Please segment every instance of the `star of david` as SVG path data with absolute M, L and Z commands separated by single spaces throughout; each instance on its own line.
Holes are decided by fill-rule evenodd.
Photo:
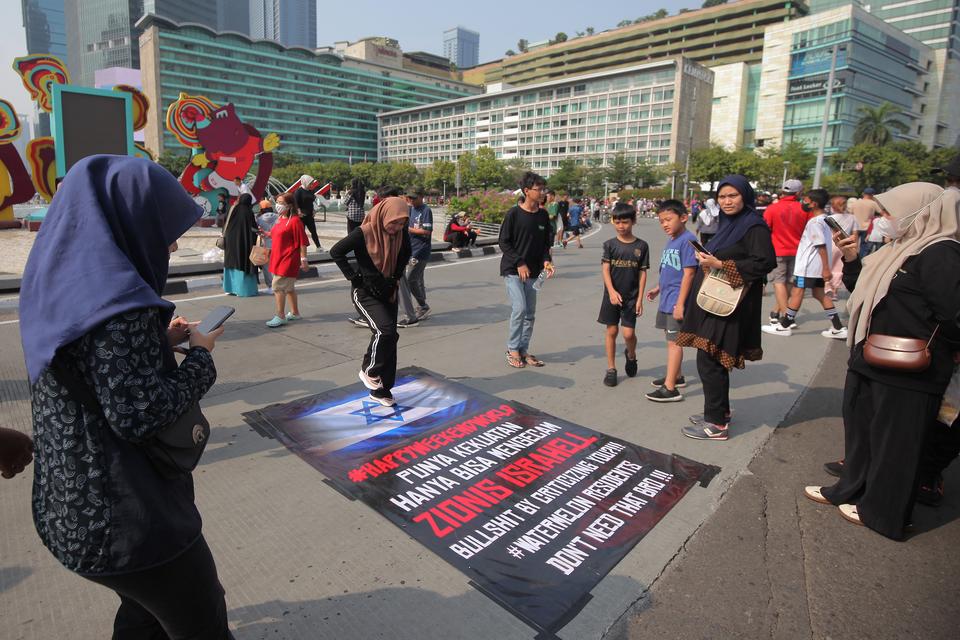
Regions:
M 366 400 L 361 400 L 363 408 L 349 413 L 353 415 L 363 416 L 366 420 L 366 425 L 369 426 L 385 420 L 403 422 L 404 420 L 402 412 L 415 408 L 408 406 L 402 406 L 398 404 L 393 407 L 384 407 L 380 403 Z M 390 413 L 382 414 L 375 414 L 371 411 L 376 408 L 385 409 Z

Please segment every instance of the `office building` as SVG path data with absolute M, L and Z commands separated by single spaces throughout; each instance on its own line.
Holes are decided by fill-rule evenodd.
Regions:
M 281 138 L 280 152 L 296 154 L 309 161 L 322 160 L 374 161 L 377 156 L 377 113 L 452 99 L 478 92 L 478 88 L 446 79 L 345 57 L 334 52 L 281 47 L 277 42 L 253 39 L 236 33 L 219 33 L 199 25 L 180 25 L 159 16 L 146 16 L 139 21 L 142 86 L 151 103 L 146 131 L 146 146 L 157 153 L 165 151 L 187 152 L 164 128 L 164 117 L 169 105 L 183 93 L 205 96 L 217 104 L 233 103 L 240 118 L 265 134 L 276 132 Z
M 250 7 L 249 0 L 217 0 L 217 23 L 216 30 L 219 32 L 229 31 L 246 35 L 250 35 Z
M 475 66 L 479 63 L 479 33 L 460 26 L 450 29 L 443 32 L 443 56 L 460 69 Z
M 920 141 L 929 146 L 951 143 L 957 132 L 956 118 L 939 110 L 939 88 L 931 82 L 934 59 L 933 51 L 924 44 L 857 6 L 849 4 L 766 29 L 754 142 L 756 146 L 777 145 L 798 141 L 813 149 L 819 146 L 821 126 L 825 111 L 825 98 L 833 48 L 837 47 L 834 84 L 831 98 L 825 149 L 828 155 L 853 146 L 853 135 L 862 107 L 877 107 L 888 101 L 903 110 L 901 120 L 909 128 L 905 134 L 894 133 L 896 139 Z
M 27 54 L 51 54 L 58 57 L 66 64 L 68 63 L 65 16 L 64 11 L 64 0 L 22 0 L 22 17 L 26 40 Z M 36 109 L 36 135 L 47 136 L 51 134 L 49 114 Z
M 218 29 L 218 10 L 223 0 L 218 0 L 214 2 L 193 0 L 143 0 L 141 13 L 136 16 L 137 20 L 144 15 L 149 14 L 162 16 L 179 23 L 193 23 L 200 24 L 214 29 Z
M 344 63 L 349 66 L 357 62 L 364 64 L 373 64 L 390 68 L 395 76 L 400 71 L 407 71 L 413 74 L 410 78 L 416 80 L 424 74 L 458 82 L 458 73 L 450 69 L 450 63 L 446 58 L 425 52 L 403 52 L 397 40 L 382 36 L 371 36 L 354 42 L 344 41 L 335 42 L 332 48 L 324 48 L 344 58 Z
M 387 112 L 380 115 L 380 160 L 411 162 L 422 168 L 437 160 L 456 161 L 462 153 L 486 146 L 492 148 L 501 160 L 520 158 L 535 171 L 548 176 L 557 169 L 563 159 L 572 158 L 580 165 L 595 157 L 605 163 L 622 151 L 632 160 L 644 159 L 659 164 L 685 161 L 690 149 L 707 144 L 710 122 L 713 72 L 689 59 L 677 58 L 646 64 L 521 87 L 491 86 L 485 94 Z
M 488 83 L 501 81 L 518 86 L 619 67 L 630 66 L 670 57 L 683 56 L 708 67 L 736 62 L 759 63 L 763 53 L 764 28 L 807 15 L 806 3 L 796 0 L 742 0 L 717 6 L 688 12 L 610 30 L 590 36 L 578 37 L 556 44 L 533 48 L 528 51 L 483 66 L 482 77 L 477 72 L 463 75 L 472 82 Z
M 276 41 L 286 47 L 302 47 L 313 50 L 317 45 L 316 16 L 316 0 L 249 0 L 249 10 L 250 34 L 252 38 Z

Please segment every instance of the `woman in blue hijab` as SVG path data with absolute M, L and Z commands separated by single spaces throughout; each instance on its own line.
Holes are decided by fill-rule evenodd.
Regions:
M 173 422 L 210 389 L 217 376 L 211 353 L 222 328 L 207 335 L 192 331 L 182 318 L 173 319 L 174 305 L 160 297 L 167 279 L 169 255 L 179 238 L 203 213 L 169 172 L 158 165 L 142 159 L 102 155 L 81 159 L 67 174 L 50 207 L 25 267 L 20 300 L 21 336 L 30 384 L 36 461 L 33 494 L 34 523 L 43 543 L 67 569 L 115 591 L 121 599 L 112 638 L 177 637 L 228 638 L 224 593 L 209 549 L 203 537 L 190 474 L 170 479 L 154 468 L 141 445 Z M 172 348 L 189 338 L 189 351 L 178 366 Z M 93 394 L 84 400 L 84 388 Z
M 698 348 L 697 365 L 704 393 L 704 412 L 702 416 L 690 416 L 692 425 L 682 428 L 682 434 L 693 439 L 710 440 L 727 440 L 730 418 L 729 373 L 732 368 L 743 368 L 746 360 L 758 360 L 762 358 L 760 317 L 762 296 L 761 280 L 777 265 L 769 229 L 755 208 L 755 194 L 747 179 L 739 175 L 731 175 L 720 181 L 716 198 L 721 211 L 717 232 L 710 241 L 709 254 L 696 253 L 702 268 L 697 271 L 684 308 L 685 313 L 676 344 Z M 696 299 L 708 269 L 719 269 L 732 285 L 745 287 L 745 292 L 733 313 L 727 316 L 719 316 L 709 313 L 698 306 Z

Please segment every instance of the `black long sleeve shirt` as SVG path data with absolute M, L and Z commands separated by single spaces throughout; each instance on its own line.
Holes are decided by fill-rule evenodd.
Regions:
M 907 259 L 891 282 L 888 292 L 872 312 L 869 333 L 923 339 L 929 339 L 938 325 L 937 334 L 931 344 L 932 360 L 930 368 L 925 371 L 916 373 L 900 372 L 872 367 L 863 359 L 863 342 L 854 345 L 849 362 L 850 369 L 864 376 L 885 384 L 938 395 L 943 394 L 953 371 L 952 352 L 960 350 L 960 250 L 960 243 L 947 241 L 931 245 L 917 255 Z M 862 266 L 861 261 L 857 259 L 843 264 L 843 281 L 848 290 L 854 291 Z
M 531 277 L 537 277 L 543 269 L 543 263 L 551 260 L 552 233 L 547 211 L 542 208 L 535 212 L 529 212 L 515 205 L 506 214 L 500 229 L 499 244 L 502 254 L 500 269 L 501 276 L 518 275 L 518 266 L 525 265 L 529 268 Z
M 356 274 L 371 277 L 383 275 L 374 264 L 367 250 L 362 229 L 358 227 L 330 248 L 329 253 L 345 277 L 351 281 Z M 403 274 L 411 255 L 411 246 L 408 232 L 404 228 L 402 244 L 392 277 L 399 279 Z M 349 261 L 348 256 L 352 252 L 356 260 L 356 267 Z

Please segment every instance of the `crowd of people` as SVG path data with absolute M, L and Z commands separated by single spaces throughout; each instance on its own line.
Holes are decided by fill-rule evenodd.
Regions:
M 947 167 L 948 188 L 917 182 L 864 198 L 865 206 L 787 180 L 776 204 L 760 203 L 747 177 L 732 174 L 719 182 L 714 197 L 699 205 L 700 239 L 688 230 L 690 210 L 682 200 L 658 201 L 655 214 L 668 242 L 660 255 L 658 284 L 648 290 L 649 244 L 632 233 L 639 213 L 635 203 L 615 202 L 610 215 L 615 236 L 603 242 L 598 279 L 604 284 L 598 321 L 605 326 L 606 386 L 617 385 L 617 341 L 622 334 L 625 375 L 637 375 L 636 325 L 645 301 L 659 301 L 654 324 L 665 332 L 666 368 L 647 398 L 655 402 L 681 401 L 683 347 L 693 347 L 705 405 L 681 434 L 697 440 L 727 440 L 731 429 L 730 371 L 763 357 L 761 335 L 790 336 L 806 289 L 810 289 L 829 322 L 826 337 L 845 338 L 851 351 L 843 397 L 844 456 L 827 467 L 839 476 L 834 486 L 806 486 L 803 493 L 815 502 L 837 506 L 843 517 L 897 540 L 905 536 L 918 495 L 934 505 L 943 492 L 942 471 L 959 453 L 957 364 L 960 341 L 960 160 Z M 195 506 L 190 461 L 157 462 L 166 450 L 157 435 L 179 426 L 217 379 L 212 353 L 223 328 L 206 333 L 174 313 L 174 305 L 161 297 L 176 241 L 203 213 L 166 170 L 144 159 L 94 155 L 73 166 L 51 206 L 25 269 L 20 304 L 21 331 L 33 406 L 33 438 L 0 429 L 0 473 L 10 478 L 35 458 L 34 519 L 42 542 L 66 568 L 119 594 L 114 638 L 155 636 L 229 638 L 223 591 Z M 401 304 L 414 321 L 430 313 L 422 274 L 430 256 L 433 216 L 418 190 L 384 190 L 373 208 L 329 252 L 350 285 L 350 299 L 371 336 L 357 375 L 374 402 L 393 407 Z M 557 273 L 552 254 L 592 218 L 591 207 L 550 193 L 541 175 L 524 173 L 518 203 L 506 212 L 499 234 L 500 270 L 510 308 L 506 329 L 506 364 L 514 369 L 546 366 L 531 350 L 540 287 Z M 285 193 L 255 217 L 250 194 L 242 194 L 224 222 L 225 288 L 244 296 L 256 282 L 256 268 L 239 259 L 261 238 L 271 242 L 269 268 L 277 307 L 271 328 L 300 319 L 295 281 L 305 267 L 309 225 L 300 218 L 307 198 Z M 826 291 L 839 261 L 843 286 L 851 292 L 846 326 Z M 767 279 L 773 281 L 776 305 L 764 321 L 763 294 Z M 874 231 L 882 237 L 880 246 L 864 249 Z M 458 220 L 458 232 L 470 243 L 469 226 Z M 357 207 L 363 184 L 350 187 Z M 70 220 L 82 214 L 87 224 L 77 228 Z

